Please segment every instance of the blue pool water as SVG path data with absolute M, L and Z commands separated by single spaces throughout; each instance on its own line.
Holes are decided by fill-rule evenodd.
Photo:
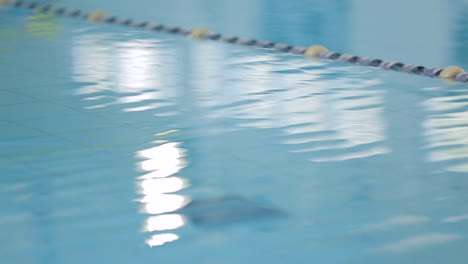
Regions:
M 38 15 L 28 10 L 0 9 L 0 263 L 304 263 L 465 263 L 468 256 L 468 85 L 335 62 L 310 60 L 303 57 L 207 41 L 200 41 L 117 26 L 93 24 L 79 20 Z M 59 5 L 87 10 L 102 9 L 116 15 L 188 27 L 207 26 L 216 31 L 297 45 L 321 43 L 337 51 L 438 67 L 455 64 L 467 68 L 468 1 L 394 1 L 378 4 L 373 1 L 217 1 L 213 0 L 141 1 L 116 4 L 112 1 L 61 1 Z

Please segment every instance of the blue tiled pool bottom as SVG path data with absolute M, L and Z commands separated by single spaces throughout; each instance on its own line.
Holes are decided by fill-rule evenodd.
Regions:
M 192 263 L 463 263 L 466 259 L 468 164 L 466 139 L 467 85 L 451 85 L 435 80 L 343 64 L 308 60 L 300 57 L 203 41 L 196 41 L 69 20 L 52 21 L 62 28 L 53 41 L 20 30 L 25 14 L 7 13 L 0 24 L 15 33 L 13 41 L 2 43 L 0 101 L 0 257 L 8 263 L 127 263 L 131 262 Z

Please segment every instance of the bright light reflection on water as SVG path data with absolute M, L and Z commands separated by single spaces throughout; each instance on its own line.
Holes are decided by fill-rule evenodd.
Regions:
M 160 246 L 169 242 L 172 242 L 179 239 L 179 236 L 175 234 L 171 233 L 167 233 L 163 234 L 159 234 L 153 235 L 150 239 L 146 240 L 146 242 L 149 246 L 153 247 L 154 246 Z
M 152 216 L 147 219 L 146 228 L 146 232 L 160 231 L 176 229 L 181 227 L 185 224 L 186 220 L 185 219 L 182 215 L 178 214 L 168 214 L 164 215 Z
M 149 172 L 138 177 L 138 186 L 139 192 L 144 196 L 139 200 L 143 205 L 143 212 L 147 214 L 157 215 L 148 217 L 143 230 L 146 232 L 150 232 L 177 229 L 185 225 L 185 219 L 182 215 L 176 214 L 167 214 L 178 210 L 184 207 L 191 201 L 190 197 L 174 194 L 173 193 L 181 190 L 189 186 L 188 180 L 178 177 L 172 176 L 180 171 L 185 165 L 184 157 L 186 156 L 186 151 L 180 147 L 181 142 L 166 142 L 160 145 L 139 151 L 136 154 L 137 158 L 146 159 L 139 163 L 140 169 Z M 156 234 L 145 242 L 150 246 L 159 246 L 179 239 L 179 236 L 175 234 Z M 161 137 L 174 132 L 174 131 L 155 134 Z
M 154 195 L 147 195 L 142 198 L 140 202 L 144 203 L 144 211 L 149 214 L 159 214 L 163 213 L 172 212 L 182 208 L 191 201 L 186 197 L 181 195 L 171 194 L 156 194 Z
M 323 62 L 291 59 L 283 60 L 280 55 L 243 54 L 234 56 L 215 43 L 196 47 L 207 52 L 195 52 L 193 65 L 193 92 L 199 107 L 209 113 L 207 117 L 225 120 L 231 118 L 237 120 L 236 126 L 251 129 L 277 128 L 282 134 L 281 143 L 292 146 L 291 152 L 311 154 L 309 160 L 315 162 L 336 162 L 353 159 L 360 159 L 391 153 L 392 149 L 386 145 L 387 135 L 387 123 L 385 117 L 386 90 L 378 78 L 369 79 L 368 70 L 360 70 L 356 67 L 325 67 Z M 76 81 L 85 83 L 75 93 L 90 95 L 86 100 L 97 103 L 85 108 L 102 108 L 121 103 L 123 113 L 152 110 L 174 105 L 167 93 L 178 89 L 169 89 L 169 76 L 179 76 L 175 74 L 167 74 L 168 64 L 174 64 L 174 59 L 164 55 L 174 49 L 168 47 L 162 52 L 158 43 L 133 41 L 113 45 L 118 48 L 125 46 L 118 54 L 97 35 L 79 40 L 77 51 L 86 53 L 76 55 Z M 186 151 L 181 148 L 182 142 L 162 142 L 170 131 L 154 135 L 162 140 L 152 142 L 159 145 L 136 152 L 138 167 L 146 173 L 137 177 L 143 212 L 149 215 L 144 224 L 144 232 L 155 232 L 179 229 L 186 224 L 185 216 L 173 213 L 188 204 L 192 198 L 174 193 L 188 187 L 188 181 L 174 175 L 186 167 Z M 430 113 L 425 127 L 430 150 L 429 161 L 436 162 L 454 160 L 458 163 L 449 166 L 449 171 L 468 172 L 465 138 L 466 126 L 465 110 L 467 95 L 443 96 L 428 100 L 426 105 Z M 376 251 L 391 252 L 443 243 L 460 238 L 451 234 L 431 233 L 421 236 L 411 236 L 380 247 Z M 430 220 L 424 216 L 411 215 L 391 218 L 359 229 L 360 232 L 390 229 L 411 224 L 419 224 Z M 180 239 L 179 235 L 171 233 L 153 234 L 146 242 L 150 247 L 158 246 Z M 466 214 L 444 219 L 444 223 L 454 223 L 465 220 Z M 230 83 L 233 89 L 225 89 L 226 74 L 237 80 Z M 328 79 L 322 76 L 336 73 L 344 75 Z M 161 116 L 167 113 L 157 112 L 152 116 Z M 115 94 L 107 95 L 111 91 Z
M 185 150 L 178 147 L 181 144 L 178 142 L 171 142 L 155 147 L 143 150 L 138 152 L 137 155 L 143 158 L 147 158 L 147 160 L 142 161 L 140 164 L 140 168 L 145 171 L 157 171 L 172 172 L 171 174 L 178 172 L 182 168 L 184 167 L 184 163 L 182 159 L 185 155 Z
M 435 90 L 445 91 L 440 96 L 428 99 L 423 104 L 430 113 L 427 117 L 424 123 L 426 142 L 426 148 L 430 150 L 427 156 L 427 160 L 431 162 L 454 162 L 446 166 L 445 170 L 464 173 L 468 172 L 468 142 L 467 138 L 468 128 L 468 111 L 466 111 L 468 95 L 468 91 L 464 90 L 458 90 L 454 89 L 450 91 L 445 87 L 435 88 Z
M 154 179 L 149 179 L 141 181 L 140 185 L 141 187 L 141 193 L 147 195 L 152 195 L 156 193 L 169 193 L 176 192 L 187 187 L 188 185 L 188 181 L 178 177 L 168 177 L 170 178 Z

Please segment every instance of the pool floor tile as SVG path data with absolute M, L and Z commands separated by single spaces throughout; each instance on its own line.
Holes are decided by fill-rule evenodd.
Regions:
M 51 153 L 62 152 L 83 148 L 83 147 L 78 144 L 75 144 L 64 139 L 54 136 L 46 135 L 48 136 L 41 136 L 18 139 L 11 140 L 5 141 L 0 141 L 0 156 L 7 158 L 11 160 L 19 160 L 30 157 L 51 154 Z
M 0 106 L 15 104 L 22 103 L 33 102 L 37 100 L 34 98 L 11 92 L 3 90 L 0 90 Z
M 23 179 L 28 179 L 28 180 L 35 177 L 41 173 L 41 171 L 36 169 L 32 169 L 27 166 L 26 164 L 18 162 L 13 162 L 9 161 L 11 162 L 6 162 L 1 164 L 0 169 L 0 183 L 4 184 L 10 182 L 18 182 L 18 180 Z M 5 187 L 3 184 L 3 188 Z M 0 188 L 0 192 L 1 194 L 1 190 Z
M 90 147 L 100 147 L 107 146 L 105 147 L 114 146 L 132 144 L 139 144 L 148 142 L 152 140 L 152 134 L 130 126 L 128 125 L 121 125 L 119 126 L 105 127 L 86 130 L 81 131 L 77 131 L 60 134 L 58 134 L 62 137 L 74 142 Z
M 22 138 L 43 135 L 44 133 L 36 129 L 31 128 L 20 125 L 12 122 L 4 121 L 0 121 L 0 141 Z
M 79 113 L 79 112 L 70 108 L 47 102 L 39 101 L 40 102 L 21 103 L 10 105 L 6 105 L 0 106 L 0 120 L 6 120 L 11 121 L 28 119 L 44 117 L 57 116 L 65 115 L 70 114 L 75 114 Z
M 127 153 L 126 156 L 117 156 L 113 153 L 109 153 L 103 150 L 89 149 L 83 149 L 79 150 L 72 150 L 61 153 L 55 153 L 31 158 L 23 161 L 31 166 L 30 167 L 39 169 L 57 174 L 82 173 L 89 172 L 101 168 L 117 168 L 123 166 L 127 166 L 134 167 L 131 165 L 135 162 L 132 157 L 132 153 Z
M 107 111 L 97 111 L 96 114 L 97 115 L 110 121 L 119 122 L 123 124 L 125 123 L 129 123 L 148 122 L 155 122 L 161 119 L 161 118 L 156 117 L 151 113 L 149 111 L 141 112 L 137 112 L 111 111 L 110 109 Z
M 82 113 L 74 114 L 58 116 L 38 118 L 18 121 L 20 123 L 28 125 L 53 134 L 74 131 L 84 130 L 102 127 L 111 126 L 115 124 L 110 121 L 106 121 L 105 119 L 93 116 L 93 115 Z

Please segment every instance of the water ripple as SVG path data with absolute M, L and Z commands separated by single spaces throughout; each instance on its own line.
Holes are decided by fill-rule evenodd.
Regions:
M 120 41 L 117 37 L 84 34 L 76 38 L 74 57 L 75 94 L 86 102 L 84 108 L 109 117 L 113 112 L 108 109 L 118 109 L 124 116 L 136 112 L 143 112 L 153 119 L 140 116 L 142 122 L 151 129 L 164 115 L 171 119 L 171 126 L 196 128 L 201 131 L 199 135 L 209 136 L 238 129 L 275 129 L 274 141 L 287 146 L 290 152 L 302 155 L 306 161 L 319 162 L 334 162 L 346 160 L 367 158 L 392 152 L 385 144 L 386 136 L 386 126 L 382 116 L 385 91 L 379 87 L 381 81 L 377 78 L 368 78 L 369 69 L 352 66 L 336 66 L 332 63 L 267 52 L 258 52 L 243 48 L 226 49 L 222 44 L 208 42 L 194 43 L 188 56 L 181 58 L 170 41 L 147 41 L 136 38 L 126 42 Z M 192 197 L 178 193 L 190 186 L 190 181 L 178 175 L 187 166 L 186 152 L 181 146 L 186 142 L 170 140 L 170 132 L 156 135 L 159 140 L 151 142 L 152 147 L 142 149 L 136 153 L 138 167 L 143 173 L 137 177 L 137 192 L 140 196 L 137 200 L 141 205 L 141 212 L 147 215 L 143 230 L 152 233 L 145 243 L 151 246 L 157 246 L 177 240 L 181 237 L 178 230 L 190 220 L 196 224 L 209 226 L 248 219 L 253 217 L 283 215 L 281 210 L 261 206 L 241 196 L 218 198 L 199 203 L 192 203 Z M 211 124 L 227 124 L 221 127 Z M 185 219 L 184 213 L 189 215 L 189 220 Z
M 225 59 L 225 55 L 220 52 L 215 52 L 194 62 L 195 89 L 203 91 L 202 99 L 207 102 L 202 104 L 210 107 L 210 111 L 216 112 L 212 116 L 245 120 L 236 126 L 254 128 L 278 128 L 285 132 L 284 139 L 278 140 L 284 144 L 296 145 L 294 152 L 315 152 L 323 150 L 343 150 L 337 154 L 337 160 L 360 158 L 391 152 L 389 148 L 379 143 L 385 141 L 385 123 L 383 119 L 383 98 L 385 91 L 379 88 L 380 80 L 366 77 L 369 70 L 347 66 L 335 67 L 326 62 L 300 59 L 285 55 L 258 55 L 243 51 L 235 51 L 240 54 L 228 57 L 227 67 L 218 71 L 228 71 L 230 75 L 239 76 L 238 81 L 229 83 L 228 90 L 222 84 L 223 80 L 213 81 L 217 77 L 205 69 L 215 70 L 215 67 L 206 66 Z M 352 153 L 355 147 L 376 142 L 378 146 Z M 306 133 L 327 133 L 326 137 L 310 136 Z M 320 161 L 334 159 L 314 157 L 310 160 Z M 301 144 L 315 145 L 300 147 Z M 218 97 L 222 94 L 231 96 Z
M 425 130 L 426 143 L 426 147 L 429 151 L 426 159 L 430 162 L 445 162 L 445 168 L 450 171 L 459 172 L 468 172 L 468 141 L 466 135 L 468 135 L 468 90 L 458 89 L 459 85 L 451 88 L 446 87 L 434 88 L 439 91 L 438 96 L 428 99 L 423 103 L 429 114 L 423 125 Z

